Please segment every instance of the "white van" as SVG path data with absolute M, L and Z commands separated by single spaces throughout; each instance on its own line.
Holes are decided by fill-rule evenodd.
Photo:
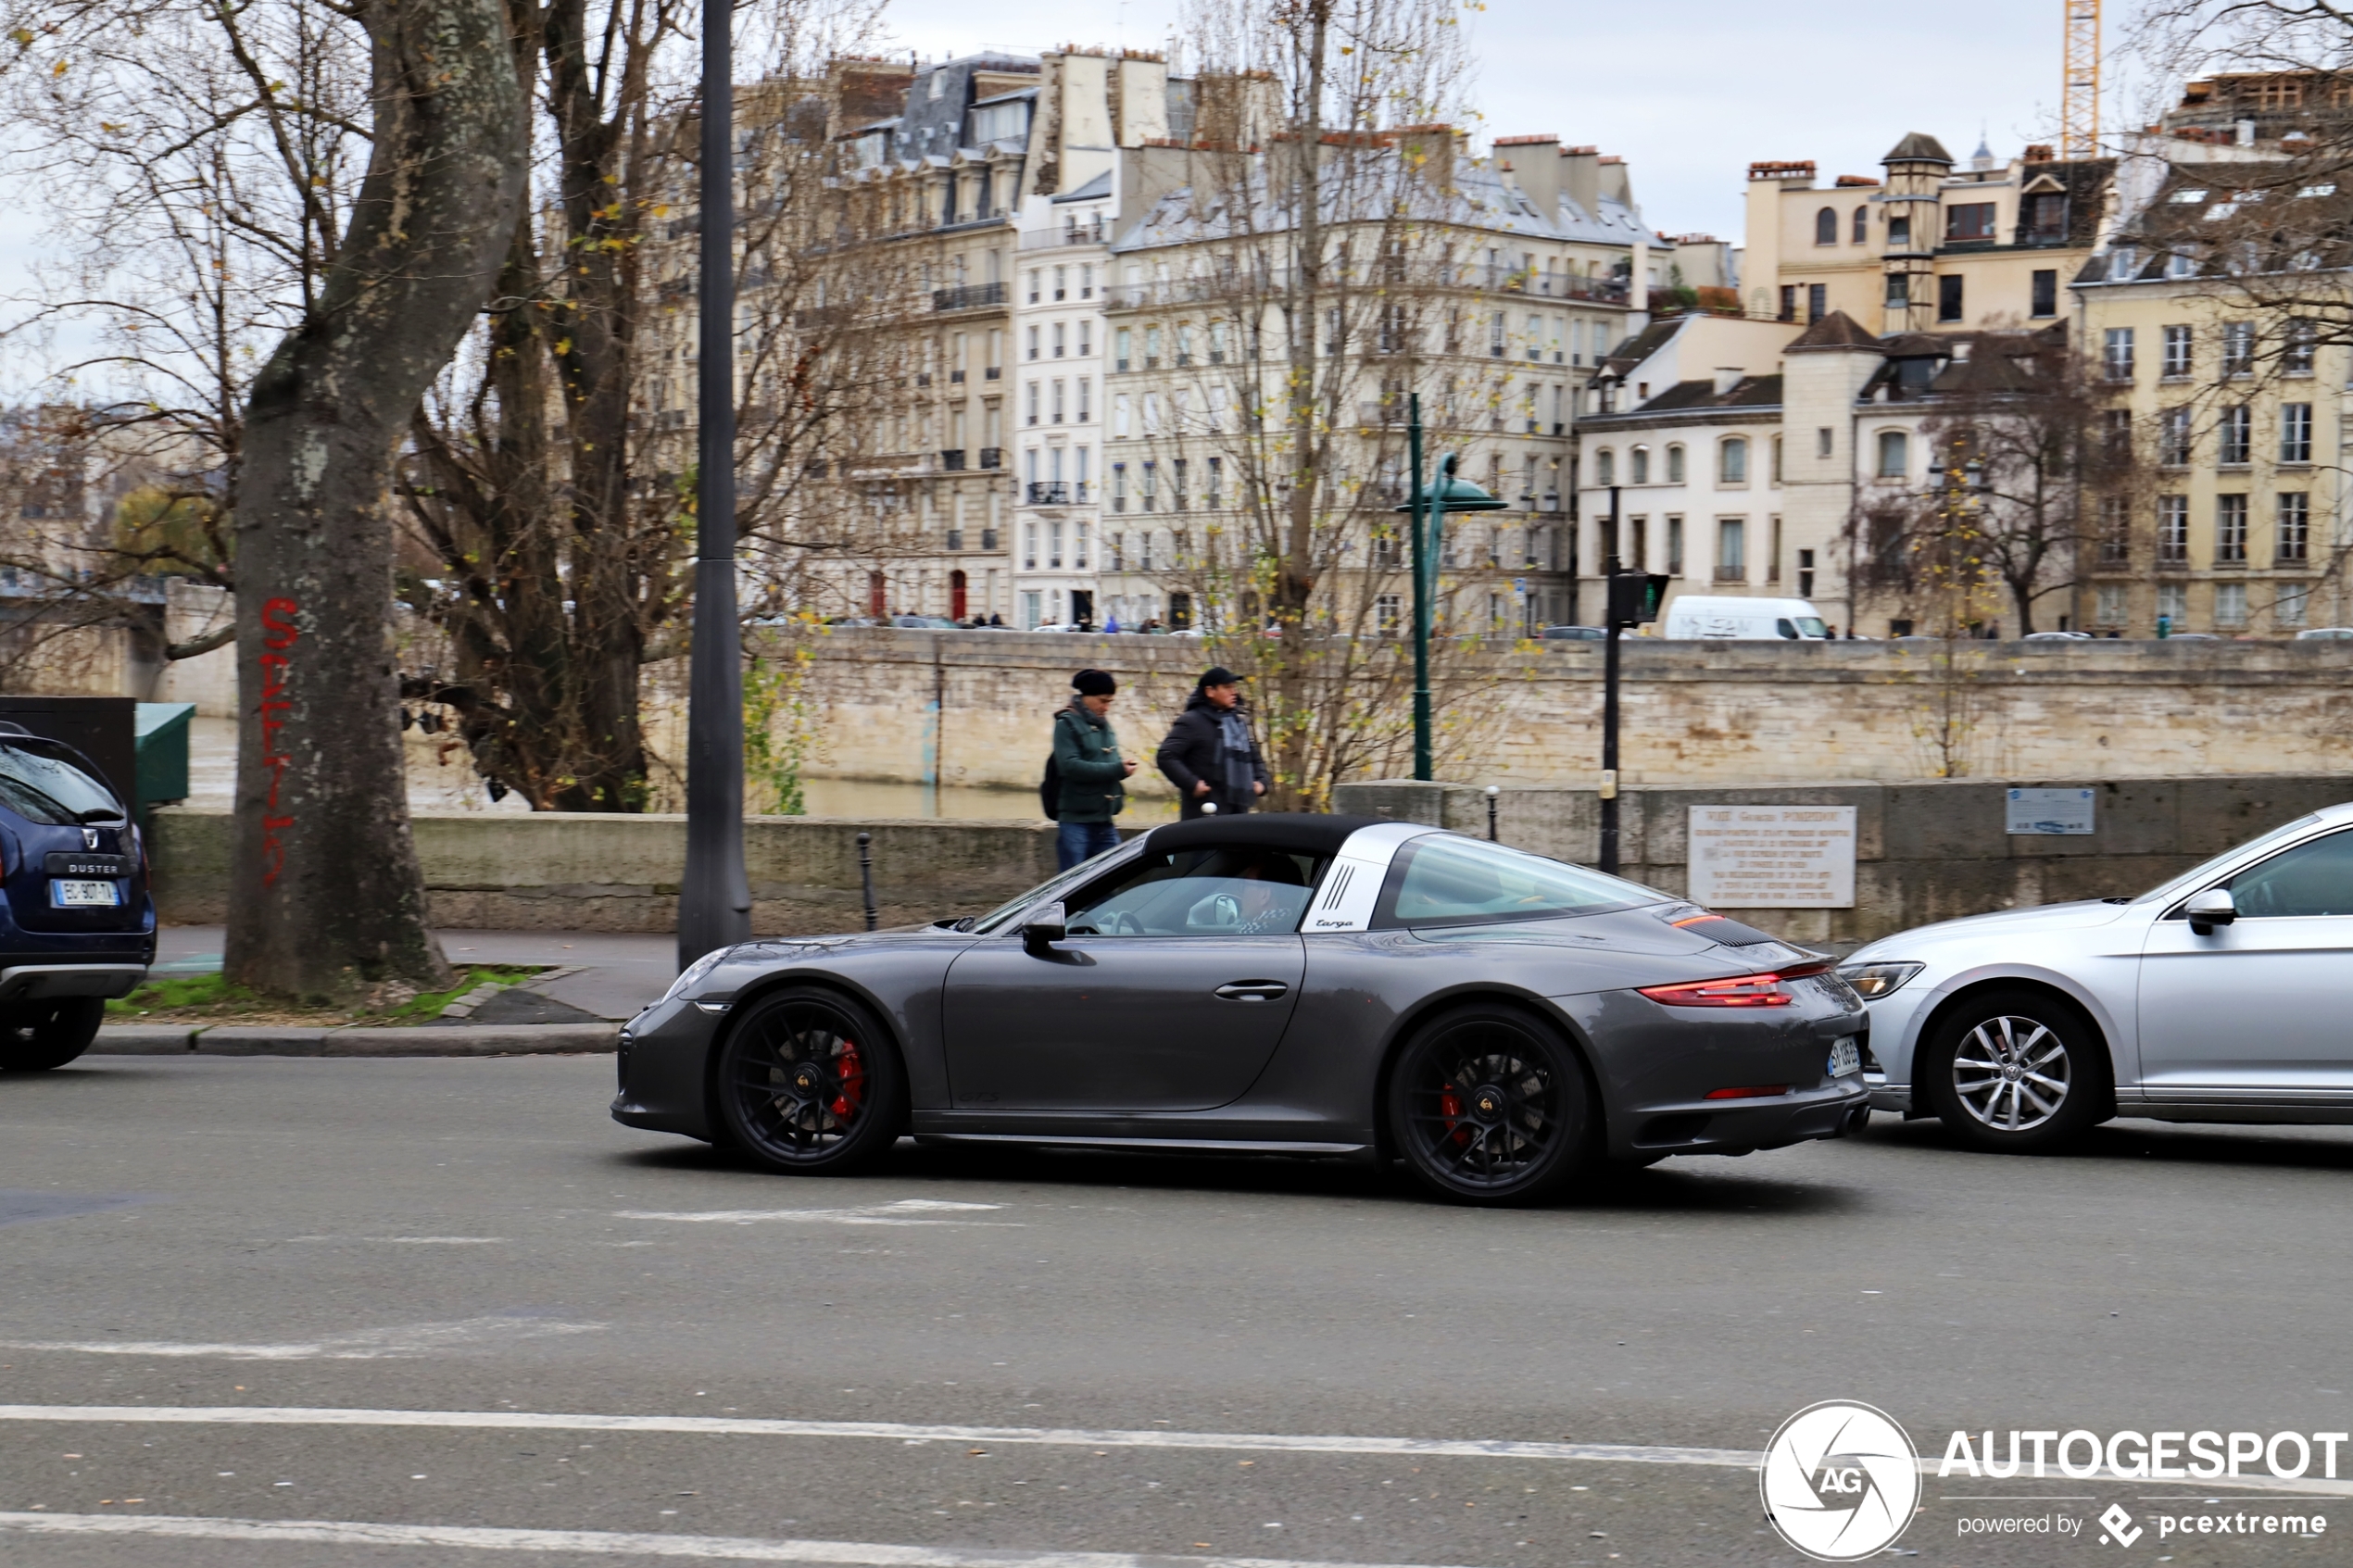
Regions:
M 1667 608 L 1661 635 L 1668 639 L 1775 640 L 1825 640 L 1831 635 L 1825 623 L 1809 601 L 1794 598 L 1683 596 L 1674 598 Z

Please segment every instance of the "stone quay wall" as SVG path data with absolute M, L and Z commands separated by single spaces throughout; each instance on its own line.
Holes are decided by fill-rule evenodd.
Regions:
M 1947 660 L 1940 647 L 1884 643 L 1721 643 L 1629 638 L 1624 644 L 1621 780 L 1634 785 L 1878 783 L 1935 778 L 2087 777 L 2101 780 L 2353 771 L 2353 642 L 1964 642 Z M 1113 671 L 1123 686 L 1113 718 L 1126 751 L 1145 762 L 1130 787 L 1140 796 L 1166 791 L 1149 759 L 1213 650 L 1194 638 L 837 629 L 813 636 L 807 692 L 820 745 L 807 770 L 814 776 L 1006 788 L 1035 787 L 1072 671 L 1090 664 Z M 1453 721 L 1440 776 L 1470 784 L 1555 787 L 1597 782 L 1603 655 L 1593 643 L 1446 649 L 1440 663 L 1476 686 Z M 648 712 L 655 748 L 668 759 L 684 756 L 683 661 L 648 671 Z

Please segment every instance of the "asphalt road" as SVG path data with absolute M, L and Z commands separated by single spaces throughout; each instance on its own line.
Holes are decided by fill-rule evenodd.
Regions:
M 108 1060 L 0 1080 L 0 1558 L 15 1568 L 651 1563 L 673 1560 L 839 1562 L 894 1568 L 1104 1568 L 1145 1559 L 1420 1565 L 1797 1563 L 1763 1521 L 1750 1453 L 1802 1406 L 1843 1397 L 1883 1407 L 1932 1455 L 1953 1429 L 2352 1428 L 2353 1130 L 2105 1129 L 2081 1156 L 2027 1161 L 1955 1152 L 1931 1126 L 1882 1121 L 1865 1139 L 1729 1160 L 1671 1161 L 1532 1212 L 1448 1209 L 1361 1166 L 904 1148 L 871 1178 L 787 1181 L 607 1120 L 608 1060 Z M 2206 1484 L 1930 1477 L 1902 1549 L 1926 1564 L 2108 1561 L 2292 1564 L 2353 1562 L 2353 1481 L 2305 1497 Z M 2324 1515 L 2322 1537 L 2157 1535 L 2155 1514 Z M 1964 1520 L 2074 1521 L 2081 1536 L 1962 1536 Z M 2145 1532 L 2120 1551 L 2086 1523 L 2114 1502 Z

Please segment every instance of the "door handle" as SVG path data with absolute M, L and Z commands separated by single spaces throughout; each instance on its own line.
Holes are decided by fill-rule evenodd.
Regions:
M 1253 1002 L 1276 1000 L 1288 993 L 1288 986 L 1279 981 L 1263 980 L 1245 980 L 1227 984 L 1216 988 L 1214 995 L 1223 999 Z

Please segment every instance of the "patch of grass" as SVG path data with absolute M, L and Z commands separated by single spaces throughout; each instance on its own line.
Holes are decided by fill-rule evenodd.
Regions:
M 120 1022 L 164 1011 L 177 1012 L 218 1009 L 225 1005 L 252 1004 L 259 999 L 245 987 L 230 985 L 222 974 L 217 973 L 170 978 L 145 984 L 124 997 L 107 1000 L 106 1010 L 109 1020 Z
M 513 985 L 537 973 L 542 966 L 475 965 L 459 968 L 456 985 L 447 989 L 422 994 L 391 1008 L 342 1010 L 296 1004 L 260 995 L 217 973 L 161 979 L 141 985 L 127 997 L 107 1002 L 107 1021 L 120 1023 L 167 1019 L 174 1022 L 370 1022 L 396 1025 L 420 1024 L 437 1017 L 447 1004 L 488 981 Z
M 510 985 L 525 981 L 540 972 L 540 966 L 484 965 L 463 968 L 459 984 L 446 991 L 422 994 L 406 1004 L 374 1015 L 387 1023 L 419 1023 L 438 1016 L 445 1006 L 488 981 Z

